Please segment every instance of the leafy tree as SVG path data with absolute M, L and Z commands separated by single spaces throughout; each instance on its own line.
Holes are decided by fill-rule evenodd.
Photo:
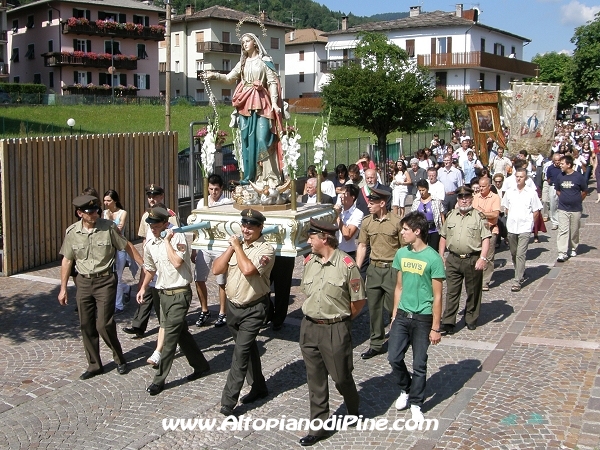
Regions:
M 538 64 L 540 71 L 537 79 L 531 78 L 526 81 L 536 81 L 548 83 L 561 83 L 560 94 L 558 104 L 558 110 L 561 111 L 569 108 L 578 101 L 574 91 L 573 68 L 573 58 L 569 55 L 564 53 L 550 52 L 542 55 L 538 54 L 532 58 L 532 62 Z
M 585 25 L 576 28 L 571 42 L 575 44 L 575 49 L 573 55 L 573 80 L 575 96 L 580 100 L 584 100 L 588 102 L 598 100 L 600 93 L 600 69 L 596 68 L 600 65 L 600 13 L 597 13 L 594 20 L 589 22 Z
M 470 120 L 468 108 L 465 102 L 461 100 L 457 100 L 451 95 L 441 92 L 440 97 L 441 102 L 439 104 L 440 116 L 450 123 L 453 129 L 464 128 L 469 120 Z
M 380 161 L 386 161 L 386 151 L 387 135 L 393 131 L 414 132 L 428 125 L 437 113 L 437 107 L 434 101 L 436 91 L 428 70 L 418 66 L 409 60 L 407 53 L 397 45 L 389 43 L 385 35 L 377 33 L 358 33 L 359 41 L 355 53 L 360 62 L 341 67 L 333 71 L 331 82 L 323 87 L 322 95 L 327 108 L 331 108 L 331 123 L 353 126 L 376 135 L 380 154 Z

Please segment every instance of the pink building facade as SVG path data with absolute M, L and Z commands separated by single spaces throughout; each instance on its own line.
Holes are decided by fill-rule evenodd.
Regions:
M 164 10 L 147 2 L 132 0 L 93 0 L 84 2 L 67 0 L 55 1 L 43 0 L 9 10 L 7 14 L 8 37 L 9 81 L 13 82 L 45 84 L 49 92 L 67 94 L 110 95 L 114 89 L 118 95 L 159 96 L 158 69 L 158 42 L 164 40 L 164 28 L 158 21 L 164 18 Z

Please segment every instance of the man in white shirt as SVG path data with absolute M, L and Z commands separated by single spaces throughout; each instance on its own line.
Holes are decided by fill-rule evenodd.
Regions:
M 346 253 L 350 256 L 355 259 L 357 246 L 356 241 L 364 215 L 362 211 L 356 207 L 356 200 L 359 195 L 359 191 L 357 187 L 353 185 L 346 185 L 345 190 L 341 197 L 341 204 L 335 205 L 334 209 L 338 212 L 338 216 L 336 220 L 339 230 L 336 232 L 339 244 L 338 248 Z
M 445 197 L 445 188 L 443 183 L 438 180 L 438 170 L 434 167 L 430 167 L 427 171 L 427 177 L 429 185 L 429 192 L 433 199 L 437 199 L 444 203 Z M 420 193 L 417 189 L 415 200 L 420 200 Z
M 527 172 L 526 165 L 527 167 L 527 161 L 522 159 L 518 159 L 515 161 L 513 175 L 506 177 L 503 186 L 503 190 L 506 192 L 516 187 L 517 183 L 515 175 L 516 171 L 520 168 L 524 168 Z M 525 182 L 527 187 L 533 190 L 537 190 L 535 184 L 530 178 L 526 178 Z
M 505 177 L 507 177 L 509 167 L 512 167 L 512 163 L 509 158 L 504 156 L 504 149 L 498 146 L 497 152 L 497 156 L 491 160 L 490 165 L 492 175 L 500 173 Z
M 201 305 L 201 311 L 195 326 L 200 327 L 207 324 L 211 313 L 208 309 L 208 294 L 206 282 L 213 263 L 224 251 L 208 250 L 204 249 L 200 250 L 193 249 L 191 255 L 191 259 L 195 264 L 195 269 L 196 289 Z M 233 203 L 233 199 L 225 197 L 223 190 L 223 180 L 221 176 L 214 174 L 208 178 L 208 207 L 214 207 Z M 217 328 L 226 325 L 226 295 L 225 291 L 226 277 L 224 274 L 216 277 L 217 283 L 219 287 L 219 300 L 220 308 L 218 317 L 214 324 Z M 204 200 L 200 199 L 196 208 L 200 209 L 204 207 Z
M 508 233 L 509 246 L 515 271 L 514 282 L 511 291 L 516 292 L 520 291 L 524 278 L 526 254 L 531 233 L 536 219 L 542 209 L 542 205 L 539 199 L 535 188 L 532 189 L 526 186 L 527 174 L 526 168 L 521 167 L 515 170 L 516 187 L 507 190 L 502 200 L 502 206 L 506 209 L 507 220 L 506 224 Z

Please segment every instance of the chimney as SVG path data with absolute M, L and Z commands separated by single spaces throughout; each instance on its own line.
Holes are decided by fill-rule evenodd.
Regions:
M 267 18 L 267 16 L 264 10 L 260 12 L 260 18 L 261 22 L 263 22 L 264 23 Z
M 189 4 L 185 6 L 185 14 L 186 16 L 190 16 L 194 14 L 195 11 L 194 6 L 194 5 Z
M 414 17 L 418 16 L 421 12 L 421 6 L 411 6 L 410 8 L 410 12 L 409 17 Z
M 463 9 L 463 4 L 456 4 L 456 10 L 455 8 L 456 14 L 455 12 L 456 17 L 462 17 Z
M 348 28 L 348 16 L 343 16 L 342 18 L 341 29 L 343 30 L 347 30 Z
M 290 32 L 289 39 L 290 42 L 294 40 L 295 38 L 295 33 L 293 30 Z

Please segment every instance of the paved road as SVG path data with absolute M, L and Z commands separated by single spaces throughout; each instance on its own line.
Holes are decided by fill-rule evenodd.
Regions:
M 527 282 L 521 293 L 510 293 L 512 266 L 506 247 L 498 254 L 493 288 L 485 294 L 479 326 L 475 332 L 465 328 L 430 349 L 425 416 L 439 421 L 438 431 L 364 431 L 353 429 L 338 432 L 317 444 L 316 448 L 373 449 L 395 448 L 504 449 L 561 448 L 595 449 L 600 447 L 600 306 L 596 282 L 600 279 L 600 253 L 597 237 L 600 233 L 600 205 L 586 199 L 579 255 L 563 264 L 556 264 L 555 231 L 541 236 L 541 244 L 530 244 L 528 255 Z M 118 375 L 105 346 L 101 344 L 106 373 L 86 381 L 77 380 L 86 364 L 73 305 L 61 308 L 57 302 L 59 267 L 51 266 L 0 281 L 0 448 L 120 449 L 295 448 L 305 432 L 292 430 L 164 431 L 162 418 L 194 418 L 223 420 L 218 411 L 232 353 L 232 340 L 227 328 L 191 328 L 212 367 L 211 376 L 189 383 L 184 378 L 191 371 L 184 358 L 176 358 L 165 392 L 153 398 L 144 391 L 154 375 L 144 361 L 152 353 L 158 325 L 154 317 L 143 340 L 132 340 L 120 330 L 133 316 L 134 305 L 130 303 L 123 315 L 118 316 L 119 335 L 132 370 L 125 376 Z M 270 395 L 255 405 L 238 407 L 247 417 L 299 419 L 308 417 L 308 395 L 298 342 L 301 304 L 304 298 L 298 287 L 302 264 L 298 258 L 294 274 L 290 312 L 284 328 L 277 333 L 266 327 L 260 334 L 259 343 Z M 387 419 L 389 424 L 399 419 L 409 419 L 410 412 L 396 411 L 393 405 L 399 392 L 390 375 L 390 369 L 384 354 L 364 362 L 359 355 L 368 347 L 368 312 L 363 313 L 353 324 L 355 375 L 361 398 L 361 412 L 366 418 Z M 345 412 L 340 395 L 330 386 L 332 411 Z M 215 283 L 209 283 L 213 320 L 217 312 Z M 195 321 L 199 304 L 195 300 L 188 320 Z

